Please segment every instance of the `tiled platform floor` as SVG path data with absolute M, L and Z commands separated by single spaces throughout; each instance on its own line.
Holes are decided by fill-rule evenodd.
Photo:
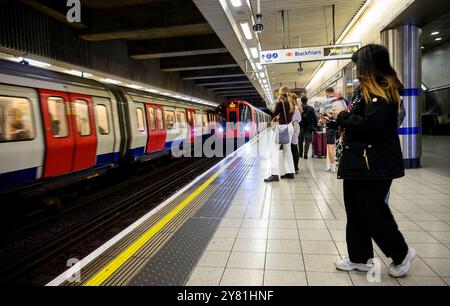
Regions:
M 191 275 L 187 285 L 256 285 L 342 285 L 346 286 L 389 285 L 450 285 L 450 173 L 434 171 L 433 166 L 408 171 L 405 177 L 394 182 L 391 192 L 391 209 L 408 243 L 416 249 L 418 253 L 408 276 L 400 279 L 391 278 L 386 271 L 390 262 L 375 245 L 376 252 L 382 262 L 381 275 L 381 282 L 369 283 L 364 272 L 341 272 L 334 269 L 333 260 L 346 256 L 345 227 L 346 219 L 342 195 L 342 181 L 338 180 L 335 175 L 325 172 L 325 160 L 316 159 L 300 160 L 301 172 L 294 181 L 283 181 L 279 183 L 266 184 L 262 181 L 269 173 L 269 160 L 261 157 L 251 170 L 237 193 L 229 210 L 209 246 Z M 450 141 L 447 136 L 438 141 Z

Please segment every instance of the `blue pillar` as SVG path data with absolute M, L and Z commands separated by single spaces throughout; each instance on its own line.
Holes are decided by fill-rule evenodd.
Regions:
M 416 26 L 408 25 L 386 30 L 381 33 L 381 43 L 389 49 L 392 64 L 405 88 L 403 95 L 403 99 L 406 111 L 406 117 L 399 131 L 402 147 L 404 162 L 406 168 L 419 168 L 422 154 L 422 134 L 421 115 L 423 107 L 423 93 L 421 87 L 422 82 L 421 78 L 422 74 L 421 69 L 421 46 L 420 42 L 422 29 Z

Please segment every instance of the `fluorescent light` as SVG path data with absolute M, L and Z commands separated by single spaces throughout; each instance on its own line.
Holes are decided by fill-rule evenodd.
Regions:
M 256 47 L 252 47 L 251 49 L 250 47 L 250 51 L 252 55 L 252 56 L 254 59 L 258 59 L 259 57 L 259 53 L 257 48 Z
M 262 82 L 263 84 L 267 84 L 267 80 L 265 79 L 263 79 Z
M 249 23 L 248 21 L 243 21 L 239 23 L 242 29 L 244 35 L 247 40 L 249 40 L 253 39 L 252 32 L 250 28 Z
M 131 84 L 129 84 L 128 87 L 139 90 L 143 88 L 142 86 Z
M 432 32 L 431 35 L 435 36 L 436 35 L 440 34 L 440 32 Z
M 146 91 L 154 93 L 160 93 L 160 91 L 155 89 L 149 88 L 147 88 Z
M 231 3 L 233 7 L 238 7 L 242 6 L 242 1 L 240 0 L 230 0 Z
M 442 39 L 443 38 L 439 37 L 434 40 L 436 41 L 441 41 Z
M 84 77 L 93 77 L 93 75 L 89 73 L 83 72 L 82 75 Z
M 65 73 L 81 77 L 82 76 L 82 72 L 80 71 L 72 70 L 69 70 L 65 71 Z
M 122 82 L 117 80 L 106 78 L 101 80 L 104 82 L 114 84 L 121 84 Z
M 265 77 L 265 72 L 260 72 L 259 75 L 262 79 L 263 78 Z
M 263 70 L 263 66 L 259 63 L 256 63 L 256 68 L 257 66 L 258 70 Z
M 20 57 L 16 59 L 20 62 L 24 61 L 28 62 L 29 65 L 40 67 L 49 67 L 52 65 L 50 64 L 30 59 L 21 57 Z

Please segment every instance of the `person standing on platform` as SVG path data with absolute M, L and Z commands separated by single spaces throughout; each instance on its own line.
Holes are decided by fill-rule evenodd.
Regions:
M 281 178 L 284 179 L 294 179 L 295 177 L 294 173 L 295 171 L 291 147 L 291 140 L 294 133 L 294 128 L 291 123 L 295 108 L 290 97 L 290 92 L 288 87 L 285 86 L 280 88 L 278 97 L 273 114 L 272 124 L 274 131 L 274 138 L 271 145 L 271 176 L 263 181 L 268 182 L 278 182 L 280 178 L 280 172 L 281 174 L 280 168 L 283 167 L 285 173 Z M 280 151 L 282 150 L 284 162 L 280 166 Z M 285 137 L 282 144 L 278 143 Z
M 295 171 L 296 174 L 299 174 L 299 160 L 300 158 L 298 145 L 299 143 L 299 137 L 301 129 L 300 128 L 300 122 L 302 121 L 302 117 L 301 115 L 302 111 L 302 107 L 299 105 L 298 100 L 298 96 L 294 93 L 292 93 L 291 97 L 290 97 L 294 106 L 294 113 L 292 119 L 292 124 L 294 128 L 294 133 L 292 137 L 291 144 L 291 150 L 292 152 Z
M 402 85 L 390 63 L 389 51 L 383 46 L 371 44 L 362 48 L 353 55 L 352 60 L 356 65 L 357 75 L 360 82 L 360 89 L 353 100 L 353 105 L 350 112 L 336 110 L 332 112 L 332 119 L 326 116 L 329 125 L 344 128 L 344 150 L 338 171 L 338 177 L 344 180 L 343 185 L 344 199 L 347 217 L 346 238 L 349 257 L 335 262 L 335 267 L 340 270 L 348 271 L 355 270 L 370 271 L 371 265 L 367 263 L 374 257 L 372 239 L 375 241 L 385 255 L 393 260 L 389 267 L 389 273 L 394 277 L 400 277 L 406 275 L 416 254 L 415 250 L 407 245 L 385 200 L 393 180 L 404 176 L 403 158 L 397 129 L 399 117 L 402 108 L 400 94 Z
M 327 125 L 326 128 L 326 134 L 327 150 L 328 156 L 327 167 L 326 171 L 329 172 L 336 173 L 336 169 L 335 148 L 337 132 L 337 129 Z M 327 101 L 329 103 L 331 103 L 337 100 L 338 100 L 338 98 L 335 93 L 334 88 L 330 87 L 326 89 Z
M 309 149 L 311 144 L 312 138 L 312 133 L 316 130 L 317 124 L 317 119 L 315 109 L 307 104 L 309 99 L 304 95 L 301 99 L 302 106 L 301 104 L 302 111 L 301 113 L 302 119 L 300 123 L 300 131 L 298 145 L 299 143 L 299 156 L 305 158 L 303 159 L 308 159 Z

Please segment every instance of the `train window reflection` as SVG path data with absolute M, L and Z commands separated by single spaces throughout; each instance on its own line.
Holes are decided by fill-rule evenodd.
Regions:
M 89 136 L 91 133 L 90 120 L 89 115 L 89 111 L 87 102 L 83 100 L 75 100 L 73 103 L 75 109 L 75 113 L 77 125 L 77 129 L 80 136 Z
M 167 130 L 170 130 L 175 128 L 175 115 L 174 111 L 165 111 L 165 115 Z
M 29 100 L 23 98 L 5 97 L 0 96 L 0 142 L 30 140 L 34 138 L 34 132 L 31 107 Z
M 148 107 L 147 110 L 148 110 L 148 114 L 149 118 L 150 126 L 151 131 L 155 131 L 156 129 L 155 112 L 153 107 Z
M 159 130 L 164 130 L 164 126 L 163 119 L 162 109 L 158 108 L 157 107 L 156 113 L 157 119 Z
M 100 104 L 95 106 L 96 114 L 97 115 L 98 127 L 99 133 L 102 135 L 106 135 L 110 133 L 109 123 L 108 116 L 108 111 L 106 105 L 105 105 Z
M 145 131 L 144 118 L 144 113 L 142 109 L 140 108 L 136 108 L 137 122 L 138 129 L 140 132 L 144 132 Z
M 178 111 L 177 114 L 177 118 L 178 124 L 180 128 L 185 128 L 186 126 L 186 116 L 184 112 L 180 111 Z
M 65 102 L 63 98 L 57 97 L 49 97 L 47 101 L 49 115 L 50 115 L 52 135 L 56 138 L 63 138 L 69 135 L 68 125 L 65 107 Z

